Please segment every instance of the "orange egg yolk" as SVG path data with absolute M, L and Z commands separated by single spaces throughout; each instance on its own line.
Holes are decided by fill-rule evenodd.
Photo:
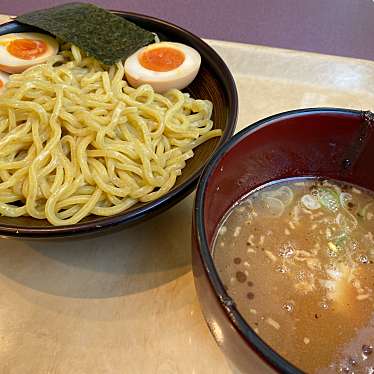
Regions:
M 0 79 L 0 89 L 4 86 L 4 82 Z
M 180 66 L 184 62 L 185 58 L 183 52 L 174 48 L 166 47 L 162 47 L 158 48 L 154 48 L 149 50 L 144 51 L 139 57 L 139 61 L 141 65 L 145 68 L 149 70 L 160 72 L 165 72 L 173 70 Z
M 12 55 L 18 58 L 27 60 L 31 60 L 36 58 L 42 55 L 46 52 L 47 48 L 47 44 L 42 40 L 22 39 L 15 39 L 10 42 L 7 47 L 7 51 Z

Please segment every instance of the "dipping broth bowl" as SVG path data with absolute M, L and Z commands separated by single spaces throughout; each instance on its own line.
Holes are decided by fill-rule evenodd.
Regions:
M 256 188 L 269 182 L 292 177 L 302 177 L 309 176 L 335 179 L 355 184 L 374 191 L 374 174 L 372 170 L 374 157 L 374 136 L 370 133 L 374 126 L 374 115 L 369 112 L 330 108 L 296 110 L 275 115 L 257 122 L 238 133 L 227 143 L 221 149 L 207 165 L 198 184 L 193 215 L 192 240 L 193 244 L 192 261 L 195 285 L 204 316 L 211 332 L 219 346 L 233 364 L 243 373 L 269 373 L 277 371 L 287 373 L 302 373 L 288 362 L 262 340 L 246 322 L 237 309 L 234 302 L 226 292 L 218 274 L 211 254 L 216 230 L 223 216 L 240 198 Z

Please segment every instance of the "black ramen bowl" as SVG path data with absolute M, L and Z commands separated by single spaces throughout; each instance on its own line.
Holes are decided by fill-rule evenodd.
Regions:
M 222 129 L 222 137 L 209 140 L 195 149 L 195 156 L 188 161 L 174 187 L 166 194 L 160 198 L 149 203 L 138 204 L 122 213 L 108 217 L 100 217 L 92 215 L 87 217 L 77 224 L 57 227 L 52 225 L 46 220 L 40 220 L 29 217 L 10 218 L 0 216 L 0 235 L 4 236 L 49 238 L 56 237 L 65 237 L 74 235 L 99 233 L 105 229 L 123 227 L 149 218 L 169 208 L 186 196 L 194 189 L 203 168 L 218 148 L 230 138 L 234 131 L 237 119 L 238 99 L 235 83 L 229 70 L 218 54 L 200 38 L 177 26 L 162 20 L 143 15 L 116 11 L 112 12 L 125 18 L 150 31 L 157 33 L 161 40 L 167 40 L 186 44 L 196 49 L 200 54 L 202 59 L 200 71 L 195 79 L 184 91 L 189 92 L 193 98 L 207 99 L 212 101 L 214 109 L 212 117 L 215 129 Z M 0 26 L 0 35 L 16 32 L 39 31 L 36 29 L 13 21 Z
M 231 206 L 243 196 L 258 187 L 269 182 L 290 177 L 312 176 L 341 180 L 374 190 L 373 162 L 374 158 L 374 117 L 373 113 L 340 109 L 325 108 L 297 110 L 276 115 L 257 122 L 238 133 L 216 153 L 203 172 L 197 190 L 193 215 L 193 250 L 192 255 L 195 284 L 199 299 L 207 324 L 220 347 L 233 363 L 244 373 L 264 373 L 278 371 L 286 373 L 301 373 L 264 342 L 245 321 L 225 289 L 218 274 L 211 254 L 214 236 L 221 219 Z

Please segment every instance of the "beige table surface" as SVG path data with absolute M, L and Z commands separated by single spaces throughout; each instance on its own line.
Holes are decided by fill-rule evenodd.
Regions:
M 146 222 L 125 230 L 96 239 L 52 242 L 0 239 L 0 374 L 36 373 L 41 374 L 119 373 L 151 373 L 164 374 L 187 373 L 219 374 L 236 372 L 218 349 L 205 324 L 196 297 L 191 270 L 190 243 L 192 195 L 168 211 Z M 330 106 L 350 107 L 360 109 L 374 109 L 374 63 L 372 62 L 230 43 L 208 41 L 228 63 L 234 74 L 238 86 L 240 103 L 239 129 L 260 118 L 278 112 L 299 107 Z

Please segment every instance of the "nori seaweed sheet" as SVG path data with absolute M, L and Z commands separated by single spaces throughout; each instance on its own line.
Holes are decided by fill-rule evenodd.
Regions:
M 107 65 L 111 65 L 120 60 L 126 58 L 142 47 L 154 41 L 154 35 L 150 32 L 143 29 L 131 22 L 121 17 L 107 11 L 92 4 L 80 3 L 70 3 L 67 4 L 43 10 L 36 11 L 19 16 L 16 19 L 18 22 L 37 27 L 52 34 L 65 42 L 69 42 L 77 46 L 89 55 L 97 59 Z

